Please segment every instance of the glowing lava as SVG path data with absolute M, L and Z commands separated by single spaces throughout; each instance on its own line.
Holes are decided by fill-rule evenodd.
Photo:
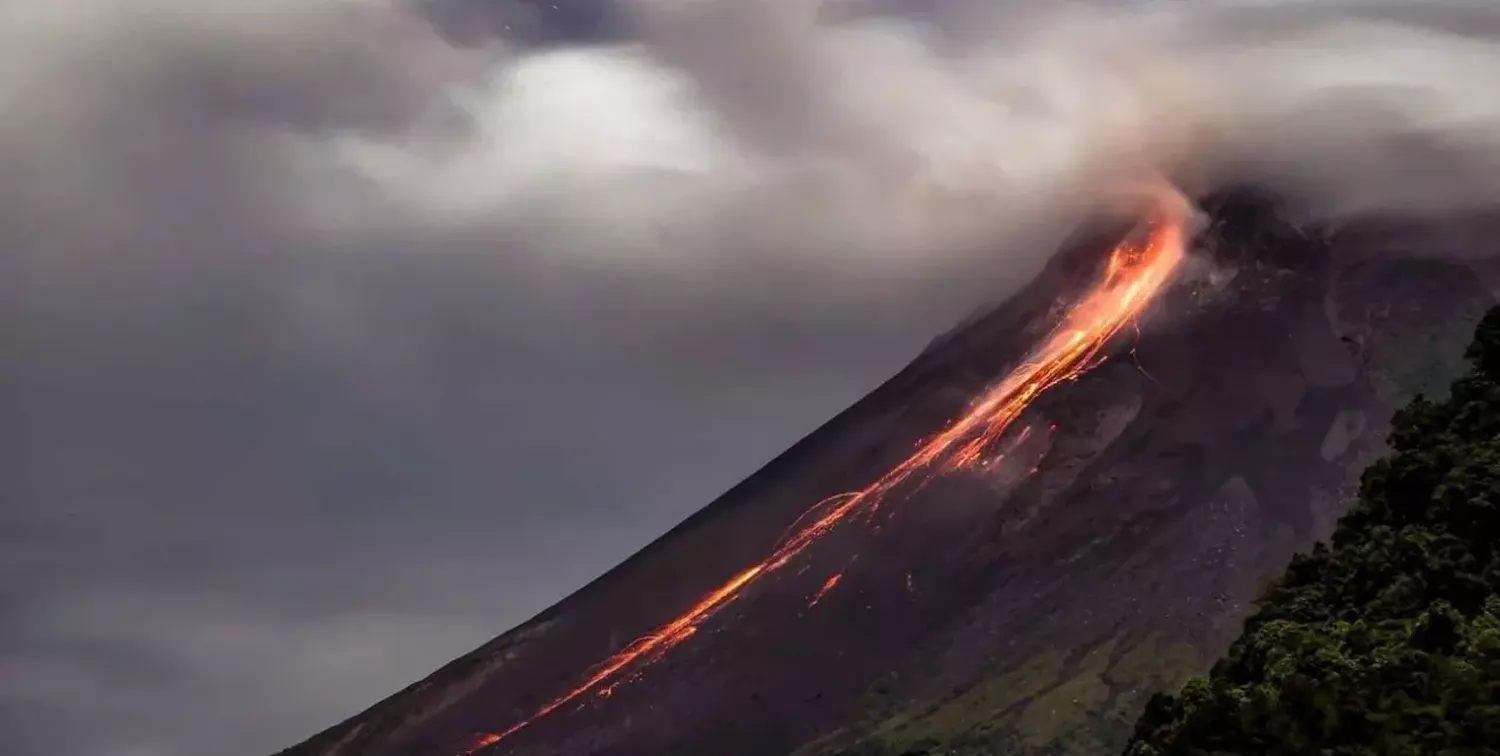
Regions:
M 607 696 L 614 686 L 660 658 L 693 635 L 704 622 L 741 596 L 760 579 L 783 568 L 823 535 L 855 514 L 873 512 L 888 494 L 924 471 L 926 477 L 974 465 L 1038 396 L 1062 382 L 1073 380 L 1102 362 L 1111 340 L 1137 317 L 1172 276 L 1185 256 L 1185 213 L 1163 210 L 1139 232 L 1112 249 L 1101 280 L 1069 311 L 1041 345 L 1013 371 L 978 397 L 965 414 L 936 435 L 918 444 L 914 453 L 865 488 L 824 499 L 802 516 L 766 559 L 745 569 L 671 621 L 632 643 L 594 668 L 579 684 L 534 711 L 533 715 L 502 732 L 480 735 L 466 755 L 492 746 L 566 704 L 589 694 Z M 814 604 L 838 583 L 837 574 L 812 598 Z
M 467 750 L 461 752 L 460 756 L 472 756 L 480 751 L 496 744 L 502 739 L 503 735 L 492 733 L 486 733 L 476 736 L 473 740 L 473 745 Z
M 823 584 L 811 597 L 807 605 L 810 608 L 816 605 L 831 591 L 837 586 L 842 577 L 842 573 L 837 573 L 828 578 Z

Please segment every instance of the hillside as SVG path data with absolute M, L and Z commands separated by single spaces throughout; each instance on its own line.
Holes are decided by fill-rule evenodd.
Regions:
M 1340 521 L 1329 545 L 1319 544 L 1309 555 L 1297 557 L 1261 601 L 1241 636 L 1207 677 L 1191 681 L 1176 697 L 1158 695 L 1149 703 L 1127 752 L 1132 756 L 1219 753 L 1309 754 L 1500 754 L 1500 311 L 1497 307 L 1483 320 L 1467 353 L 1470 369 L 1441 401 L 1419 398 L 1398 413 L 1390 440 L 1394 453 L 1371 466 L 1363 477 L 1358 506 Z
M 1496 299 L 1493 263 L 1411 254 L 1439 243 L 1428 229 L 1384 222 L 1329 229 L 1293 225 L 1265 195 L 1235 191 L 1205 203 L 1213 223 L 1196 239 L 1185 274 L 1116 342 L 1106 363 L 1043 394 L 1019 417 L 1000 464 L 942 475 L 890 498 L 877 519 L 841 527 L 798 556 L 798 564 L 760 582 L 674 650 L 608 689 L 551 711 L 499 743 L 489 742 L 579 683 L 611 655 L 685 611 L 761 559 L 822 499 L 871 484 L 1013 368 L 1098 274 L 1118 230 L 1082 234 L 1015 296 L 936 342 L 900 374 L 641 552 L 531 621 L 287 752 L 285 756 L 448 756 L 474 749 L 488 756 L 604 756 L 832 754 L 1093 754 L 1119 751 L 1151 694 L 1178 688 L 1228 648 L 1261 584 L 1329 532 L 1352 503 L 1360 472 L 1383 451 L 1388 418 L 1412 394 L 1439 389 L 1457 375 L 1470 331 Z M 1487 237 L 1449 228 L 1442 243 L 1476 247 Z

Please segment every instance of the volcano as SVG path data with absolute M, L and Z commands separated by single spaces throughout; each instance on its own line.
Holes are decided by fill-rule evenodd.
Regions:
M 1077 364 L 1030 394 L 992 435 L 969 433 L 962 423 L 1069 330 L 1070 314 L 1116 272 L 1122 249 L 1149 250 L 1157 237 L 1125 243 L 1116 224 L 1082 233 L 1011 299 L 936 340 L 904 370 L 739 485 L 622 564 L 535 618 L 281 756 L 542 756 L 781 756 L 1119 752 L 1148 696 L 1203 672 L 1235 635 L 1262 582 L 1322 537 L 1351 504 L 1359 473 L 1381 450 L 1390 413 L 1414 394 L 1438 392 L 1461 368 L 1461 354 L 1474 325 L 1500 294 L 1500 257 L 1486 245 L 1494 225 L 1481 220 L 1431 224 L 1375 217 L 1334 226 L 1293 222 L 1268 193 L 1237 189 L 1205 200 L 1207 218 L 1169 282 Z M 919 472 L 882 484 L 955 428 L 966 432 Z

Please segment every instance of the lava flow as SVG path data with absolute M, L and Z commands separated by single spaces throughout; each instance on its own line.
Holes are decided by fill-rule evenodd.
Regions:
M 961 417 L 921 444 L 913 454 L 866 487 L 825 499 L 809 510 L 763 561 L 748 567 L 674 619 L 599 664 L 579 684 L 537 709 L 530 717 L 501 732 L 480 735 L 465 756 L 494 745 L 585 694 L 604 695 L 691 637 L 705 621 L 742 596 L 754 583 L 784 567 L 824 534 L 857 513 L 873 513 L 885 496 L 923 471 L 929 476 L 973 466 L 1037 397 L 1059 383 L 1073 380 L 1100 363 L 1111 340 L 1137 317 L 1169 280 L 1185 256 L 1185 213 L 1163 209 L 1145 227 L 1145 233 L 1136 233 L 1112 249 L 1101 280 L 1071 309 L 1044 342 L 1006 377 L 986 390 Z M 838 581 L 836 575 L 814 599 L 813 604 Z
M 807 605 L 809 609 L 817 605 L 826 595 L 836 587 L 842 578 L 842 573 L 836 573 L 827 579 L 822 585 L 811 597 Z

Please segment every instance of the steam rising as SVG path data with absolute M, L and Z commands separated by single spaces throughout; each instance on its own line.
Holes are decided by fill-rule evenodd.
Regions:
M 963 37 L 942 34 L 943 11 L 922 19 L 850 14 L 859 4 L 827 4 L 846 19 L 819 22 L 819 4 L 802 0 L 671 2 L 641 0 L 626 6 L 639 36 L 627 44 L 522 55 L 498 70 L 485 88 L 463 90 L 461 103 L 481 138 L 440 158 L 390 142 L 351 160 L 411 205 L 540 226 L 549 243 L 538 252 L 650 265 L 811 269 L 836 280 L 852 265 L 897 278 L 936 266 L 974 265 L 979 255 L 996 271 L 1026 266 L 1042 238 L 1140 181 L 1162 174 L 1199 189 L 1227 179 L 1263 181 L 1327 213 L 1490 208 L 1499 181 L 1500 99 L 1486 83 L 1500 67 L 1499 13 L 1456 3 L 1134 3 L 1025 10 L 1001 8 L 966 14 Z
M 211 233 L 318 235 L 320 247 L 361 245 L 360 237 L 400 229 L 466 246 L 490 236 L 496 254 L 574 265 L 658 269 L 708 285 L 725 276 L 740 290 L 745 272 L 849 285 L 850 265 L 877 282 L 988 269 L 995 279 L 1026 270 L 1042 240 L 1130 184 L 1160 172 L 1193 185 L 1230 176 L 1265 180 L 1334 211 L 1489 206 L 1496 188 L 1500 97 L 1489 84 L 1500 65 L 1500 13 L 1460 3 L 1214 2 L 1002 7 L 981 11 L 956 0 L 920 17 L 861 13 L 864 3 L 629 0 L 622 7 L 634 33 L 619 43 L 546 49 L 454 48 L 408 12 L 376 2 L 257 3 L 155 1 L 149 13 L 104 0 L 73 1 L 7 12 L 7 69 L 0 152 L 10 169 L 5 207 L 103 225 L 169 246 L 189 231 L 152 205 L 168 198 L 231 216 Z M 943 22 L 963 18 L 964 34 L 945 33 Z
M 584 46 L 547 27 L 550 4 L 502 0 L 51 0 L 0 3 L 0 421 L 0 598 L 0 723 L 16 753 L 206 754 L 267 752 L 355 710 L 544 606 L 633 551 L 884 377 L 963 313 L 1006 294 L 1091 210 L 1133 200 L 1160 175 L 1194 191 L 1227 179 L 1263 181 L 1322 214 L 1491 210 L 1500 195 L 1500 5 L 1449 1 L 1121 0 L 1064 6 L 1045 0 L 623 0 L 593 18 Z

